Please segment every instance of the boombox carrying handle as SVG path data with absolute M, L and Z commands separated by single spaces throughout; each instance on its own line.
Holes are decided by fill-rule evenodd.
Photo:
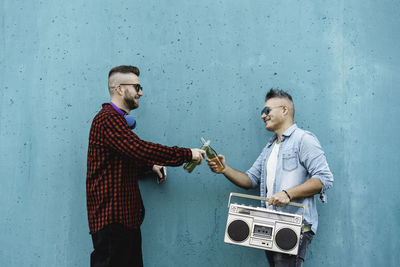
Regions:
M 269 198 L 265 197 L 265 198 L 258 196 L 244 194 L 238 193 L 232 193 L 234 192 L 230 193 L 228 204 L 228 208 L 230 207 L 231 197 L 233 196 L 245 198 L 259 200 L 267 202 L 269 201 Z M 287 205 L 295 206 L 298 207 L 303 208 L 303 218 L 304 220 L 305 212 L 305 206 L 306 205 L 293 202 L 289 202 Z

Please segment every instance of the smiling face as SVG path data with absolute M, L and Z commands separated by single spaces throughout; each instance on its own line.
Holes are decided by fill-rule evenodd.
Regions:
M 266 101 L 264 106 L 263 109 L 268 106 L 268 114 L 262 113 L 261 118 L 264 122 L 267 130 L 273 132 L 280 128 L 283 123 L 285 118 L 284 116 L 284 112 L 283 112 L 285 107 L 282 102 L 283 102 L 282 99 L 278 98 L 273 98 Z
M 123 99 L 125 106 L 129 108 L 130 111 L 139 107 L 139 99 L 143 94 L 142 90 L 141 89 L 137 90 L 137 85 L 141 85 L 139 79 L 136 75 L 132 74 L 127 74 L 128 78 L 123 83 L 119 85 L 123 91 Z
M 136 74 L 132 73 L 114 73 L 109 79 L 109 86 L 110 92 L 113 102 L 119 103 L 121 104 L 121 108 L 128 112 L 139 107 L 139 100 L 143 93 L 140 86 L 140 82 L 139 78 Z
M 293 124 L 294 110 L 294 105 L 289 99 L 285 98 L 275 97 L 268 99 L 265 103 L 261 117 L 265 124 L 266 129 L 279 135 L 281 134 L 289 127 Z

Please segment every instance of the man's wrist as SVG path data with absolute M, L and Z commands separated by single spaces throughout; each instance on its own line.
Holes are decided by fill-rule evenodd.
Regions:
M 289 199 L 290 202 L 292 199 L 290 195 L 286 190 L 282 190 L 282 192 L 284 192 L 287 196 Z
M 186 158 L 185 157 L 185 162 L 191 162 L 193 158 L 192 149 L 188 148 L 185 149 L 185 154 L 184 154 Z
M 229 167 L 228 165 L 225 165 L 224 169 L 219 173 L 226 175 L 227 172 Z

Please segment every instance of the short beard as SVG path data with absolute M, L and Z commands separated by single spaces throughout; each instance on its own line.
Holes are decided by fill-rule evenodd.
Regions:
M 131 110 L 137 109 L 139 107 L 138 102 L 137 104 L 134 100 L 130 99 L 125 99 L 124 101 L 127 107 Z
M 124 101 L 125 105 L 131 110 L 137 109 L 139 106 L 140 105 L 136 102 L 135 101 L 133 97 L 130 97 L 125 94 Z

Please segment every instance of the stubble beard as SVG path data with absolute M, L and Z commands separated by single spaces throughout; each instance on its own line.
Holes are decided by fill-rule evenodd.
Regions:
M 139 107 L 139 103 L 136 101 L 135 102 L 135 97 L 131 96 L 129 96 L 125 94 L 124 99 L 125 105 L 131 110 L 137 109 Z

